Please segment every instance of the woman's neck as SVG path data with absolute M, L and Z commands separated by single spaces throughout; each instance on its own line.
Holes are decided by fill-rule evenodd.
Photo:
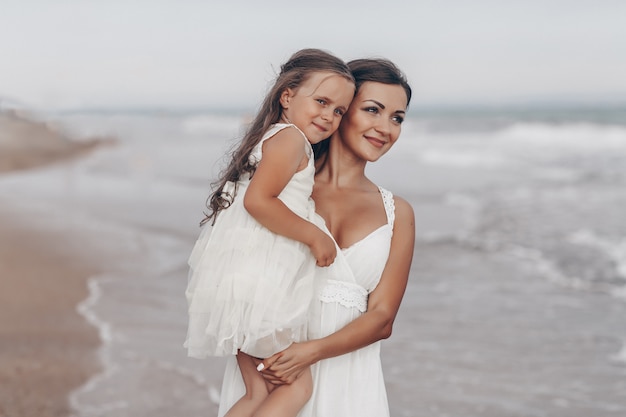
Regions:
M 357 157 L 356 155 L 345 147 L 338 136 L 332 136 L 329 148 L 326 161 L 324 165 L 316 175 L 316 182 L 322 182 L 335 188 L 362 188 L 371 183 L 365 175 L 365 169 L 367 161 Z

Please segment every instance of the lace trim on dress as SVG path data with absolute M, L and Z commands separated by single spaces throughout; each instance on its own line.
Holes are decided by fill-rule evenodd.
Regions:
M 326 285 L 320 290 L 319 295 L 320 300 L 327 303 L 336 302 L 345 307 L 352 307 L 356 308 L 361 312 L 365 312 L 367 309 L 367 303 L 368 293 L 366 289 L 356 284 L 334 280 L 328 280 Z
M 381 187 L 378 187 L 380 191 L 383 201 L 387 217 L 388 223 L 393 228 L 394 223 L 395 219 L 395 203 L 393 198 L 393 194 L 389 191 Z

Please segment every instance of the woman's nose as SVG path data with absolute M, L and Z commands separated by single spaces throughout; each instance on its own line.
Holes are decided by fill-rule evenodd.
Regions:
M 376 125 L 376 130 L 384 134 L 389 134 L 390 130 L 391 121 L 387 118 L 381 117 Z

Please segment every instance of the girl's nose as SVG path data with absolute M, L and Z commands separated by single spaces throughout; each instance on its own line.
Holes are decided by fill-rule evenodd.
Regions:
M 334 113 L 334 110 L 330 107 L 323 110 L 321 115 L 323 120 L 328 121 L 332 121 Z

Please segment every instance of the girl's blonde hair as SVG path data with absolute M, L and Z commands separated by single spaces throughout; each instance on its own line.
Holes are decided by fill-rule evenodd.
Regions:
M 212 192 L 207 200 L 207 207 L 209 211 L 201 223 L 201 225 L 212 219 L 213 223 L 218 213 L 232 204 L 234 196 L 223 192 L 224 187 L 228 181 L 237 182 L 246 173 L 253 176 L 256 166 L 254 162 L 249 160 L 250 155 L 255 146 L 259 143 L 264 133 L 274 124 L 280 121 L 282 114 L 282 107 L 280 103 L 280 95 L 287 89 L 296 89 L 309 79 L 312 74 L 318 72 L 331 72 L 341 76 L 354 83 L 354 79 L 350 70 L 343 61 L 331 54 L 322 50 L 309 48 L 301 50 L 292 55 L 288 61 L 281 66 L 281 70 L 274 84 L 266 96 L 257 115 L 250 124 L 248 129 L 241 141 L 231 154 L 231 158 L 229 164 L 220 174 L 218 178 L 212 185 Z

